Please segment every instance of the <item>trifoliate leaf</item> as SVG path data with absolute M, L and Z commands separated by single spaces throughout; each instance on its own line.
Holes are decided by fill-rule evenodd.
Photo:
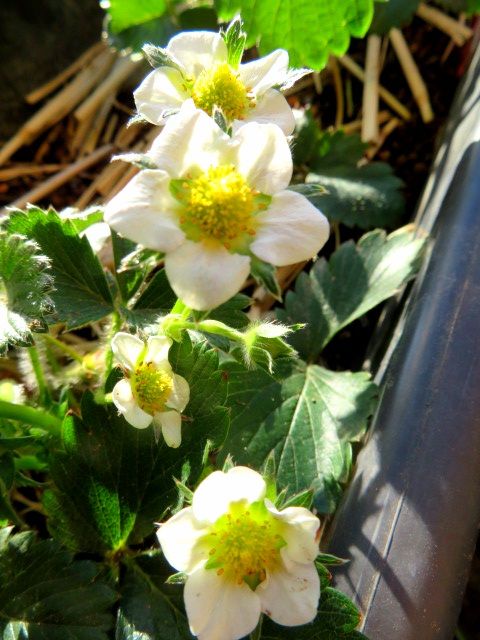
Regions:
M 8 226 L 10 232 L 22 234 L 32 239 L 39 245 L 40 249 L 50 260 L 55 289 L 52 295 L 55 307 L 54 322 L 64 322 L 68 329 L 77 328 L 98 320 L 111 313 L 113 309 L 113 302 L 106 278 L 102 268 L 87 239 L 79 237 L 73 223 L 69 220 L 63 220 L 53 211 L 46 212 L 36 207 L 32 207 L 26 212 L 15 212 L 11 214 Z
M 386 35 L 393 28 L 401 28 L 409 23 L 413 17 L 418 6 L 420 0 L 390 0 L 387 2 L 379 2 L 375 3 L 375 8 L 373 20 L 370 28 L 370 32 L 381 35 Z
M 83 560 L 74 561 L 71 554 L 50 539 L 35 543 L 32 531 L 10 536 L 10 529 L 2 529 L 0 533 L 0 573 L 2 577 L 0 584 L 0 636 L 6 640 L 91 640 L 107 640 L 109 632 L 113 625 L 110 609 L 116 599 L 116 594 L 99 575 L 99 566 L 92 562 Z
M 404 200 L 401 190 L 404 183 L 394 175 L 390 166 L 382 162 L 373 162 L 359 165 L 365 146 L 357 135 L 346 135 L 340 131 L 333 134 L 323 132 L 312 156 L 302 159 L 309 164 L 310 172 L 306 175 L 305 185 L 294 185 L 290 188 L 303 194 L 332 221 L 337 221 L 349 226 L 357 226 L 364 229 L 375 227 L 395 227 L 404 213 Z M 315 191 L 318 186 L 323 189 Z
M 247 47 L 259 41 L 262 56 L 280 47 L 289 51 L 290 65 L 298 67 L 304 66 L 319 70 L 324 67 L 330 54 L 343 55 L 349 47 L 350 36 L 363 37 L 367 31 L 373 16 L 373 0 L 339 0 L 334 3 L 324 0 L 230 0 L 214 0 L 220 20 L 227 21 L 240 13 L 247 33 Z
M 142 556 L 126 563 L 126 570 L 120 590 L 120 598 L 116 630 L 115 640 L 191 640 L 192 636 L 189 632 L 181 595 L 181 583 L 166 583 L 170 572 L 160 552 Z
M 285 308 L 277 310 L 277 316 L 281 322 L 288 324 L 294 321 L 307 323 L 305 328 L 289 336 L 288 340 L 305 360 L 313 362 L 332 338 L 344 327 L 392 295 L 416 274 L 420 266 L 425 240 L 417 237 L 412 227 L 404 227 L 387 236 L 383 230 L 375 230 L 364 235 L 356 245 L 350 241 L 341 245 L 328 261 L 322 258 L 315 263 L 309 274 L 303 273 L 297 278 L 295 290 L 286 293 Z
M 350 442 L 359 438 L 363 433 L 374 406 L 376 389 L 368 373 L 332 372 L 315 365 L 298 370 L 280 383 L 263 370 L 247 371 L 238 364 L 226 363 L 222 367 L 228 379 L 228 403 L 231 408 L 231 430 L 222 450 L 222 459 L 230 453 L 237 464 L 247 464 L 260 469 L 272 450 L 275 456 L 278 489 L 286 488 L 288 496 L 314 488 L 314 504 L 322 512 L 332 512 L 340 492 L 338 484 L 347 480 L 351 461 Z
M 191 345 L 187 335 L 181 344 L 172 346 L 170 353 L 173 370 L 184 377 L 190 385 L 190 401 L 183 413 L 182 444 L 177 450 L 167 447 L 162 438 L 156 443 L 153 427 L 140 430 L 129 425 L 113 406 L 97 406 L 89 393 L 85 395 L 82 404 L 82 419 L 73 415 L 66 418 L 63 429 L 64 451 L 52 455 L 51 470 L 54 488 L 44 495 L 44 503 L 49 516 L 49 530 L 66 546 L 75 550 L 103 553 L 139 542 L 154 531 L 154 524 L 177 499 L 177 491 L 174 478 L 181 478 L 183 465 L 188 459 L 191 467 L 191 476 L 194 482 L 201 471 L 206 440 L 219 446 L 225 437 L 229 422 L 228 411 L 223 405 L 226 394 L 226 384 L 218 367 L 218 354 L 204 345 Z
M 0 236 L 0 356 L 4 354 L 9 344 L 14 345 L 28 345 L 32 343 L 32 331 L 41 332 L 46 330 L 46 321 L 45 316 L 52 311 L 52 302 L 49 294 L 52 288 L 52 279 L 49 273 L 50 262 L 45 256 L 39 255 L 39 245 L 19 235 L 10 235 L 1 231 Z

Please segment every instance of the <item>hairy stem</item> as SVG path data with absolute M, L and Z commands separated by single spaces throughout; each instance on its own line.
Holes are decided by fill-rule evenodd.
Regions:
M 60 435 L 62 421 L 57 417 L 42 410 L 20 404 L 16 404 L 4 401 L 0 401 L 0 417 L 16 420 L 33 425 L 38 426 L 48 431 L 53 435 L 58 436 Z

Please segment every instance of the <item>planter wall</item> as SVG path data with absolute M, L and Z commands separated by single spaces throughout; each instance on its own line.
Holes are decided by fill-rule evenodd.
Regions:
M 384 391 L 368 442 L 359 455 L 355 475 L 334 522 L 328 550 L 352 561 L 335 572 L 335 585 L 354 599 L 364 615 L 361 630 L 372 640 L 452 640 L 478 532 L 480 517 L 480 112 L 480 49 L 476 54 L 457 97 L 443 143 L 419 207 L 417 223 L 432 236 L 432 250 L 396 328 L 393 342 L 376 375 Z

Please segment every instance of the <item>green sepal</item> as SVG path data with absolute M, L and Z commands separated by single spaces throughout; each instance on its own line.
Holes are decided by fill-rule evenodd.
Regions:
M 230 23 L 225 31 L 221 30 L 220 34 L 224 40 L 227 47 L 227 61 L 233 69 L 237 69 L 241 60 L 245 46 L 247 35 L 244 29 L 243 22 L 239 16 L 236 16 Z

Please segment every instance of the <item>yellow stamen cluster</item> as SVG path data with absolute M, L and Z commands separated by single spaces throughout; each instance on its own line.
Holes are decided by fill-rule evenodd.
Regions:
M 212 117 L 214 106 L 220 107 L 227 120 L 244 119 L 248 111 L 253 105 L 246 88 L 231 68 L 227 63 L 221 63 L 210 69 L 204 69 L 199 75 L 192 88 L 192 97 L 196 107 L 203 110 Z
M 173 388 L 173 380 L 171 375 L 157 368 L 154 364 L 150 363 L 143 363 L 137 366 L 131 378 L 132 388 L 135 398 L 140 408 L 147 413 L 152 415 L 165 409 L 165 404 Z
M 262 502 L 247 504 L 245 500 L 231 505 L 229 511 L 223 515 L 213 524 L 209 533 L 202 542 L 209 548 L 209 559 L 206 564 L 206 568 L 214 570 L 226 579 L 240 585 L 245 581 L 253 590 L 265 579 L 267 571 L 274 571 L 280 563 L 280 549 L 286 544 L 281 534 L 283 525 L 279 520 L 275 519 Z
M 245 180 L 231 164 L 211 168 L 196 178 L 183 182 L 183 192 L 177 196 L 185 206 L 180 218 L 180 223 L 189 238 L 195 241 L 207 239 L 218 241 L 228 249 L 232 247 L 232 242 L 242 237 L 255 235 L 254 213 L 257 208 L 255 200 L 256 192 L 249 187 Z

